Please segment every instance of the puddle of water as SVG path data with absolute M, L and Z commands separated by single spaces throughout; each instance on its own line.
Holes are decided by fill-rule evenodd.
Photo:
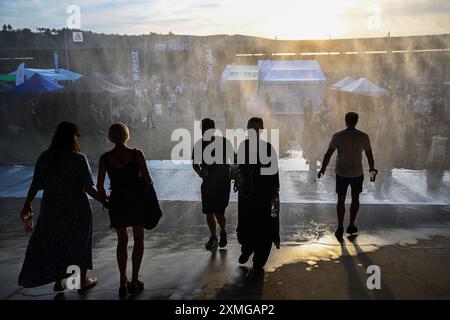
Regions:
M 417 244 L 419 240 L 428 240 L 436 236 L 443 236 L 450 237 L 450 227 L 443 227 L 439 228 L 396 229 L 394 229 L 365 233 L 357 237 L 353 243 L 345 237 L 343 246 L 338 242 L 333 234 L 328 233 L 320 238 L 316 241 L 302 244 L 287 242 L 283 243 L 280 250 L 273 250 L 266 267 L 266 271 L 271 272 L 284 265 L 302 262 L 307 264 L 306 270 L 310 270 L 320 261 L 337 261 L 342 256 L 354 256 L 360 253 L 367 253 L 372 252 L 384 246 L 397 245 L 405 246 Z

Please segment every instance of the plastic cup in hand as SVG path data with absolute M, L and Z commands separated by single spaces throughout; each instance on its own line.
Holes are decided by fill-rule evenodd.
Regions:
M 376 177 L 377 173 L 377 172 L 376 170 L 372 170 L 371 172 L 370 170 L 370 180 L 371 182 L 375 182 Z

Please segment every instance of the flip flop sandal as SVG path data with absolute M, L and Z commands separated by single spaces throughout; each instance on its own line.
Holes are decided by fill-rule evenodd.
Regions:
M 133 294 L 138 294 L 140 292 L 144 290 L 144 283 L 142 281 L 136 280 L 134 281 L 132 281 L 129 286 L 129 293 L 135 295 Z
M 121 298 L 128 296 L 129 293 L 130 283 L 129 281 L 126 282 L 121 284 L 121 286 L 119 288 L 119 297 L 123 297 Z
M 335 233 L 335 236 L 339 242 L 343 242 L 344 239 L 343 238 L 344 231 L 343 228 L 338 228 Z
M 57 281 L 59 282 L 55 282 L 53 289 L 54 292 L 61 292 L 65 290 L 66 288 L 65 283 L 61 281 Z
M 96 278 L 91 277 L 87 277 L 89 282 L 87 285 L 82 285 L 81 289 L 78 290 L 79 293 L 86 291 L 96 286 L 98 281 Z
M 358 228 L 357 227 L 353 225 L 354 226 L 348 226 L 346 230 L 347 233 L 350 234 L 356 234 L 358 232 Z

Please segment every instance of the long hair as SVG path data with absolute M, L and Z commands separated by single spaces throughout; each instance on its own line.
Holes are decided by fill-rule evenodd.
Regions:
M 62 122 L 58 125 L 54 134 L 50 145 L 47 151 L 50 157 L 50 168 L 56 168 L 59 164 L 64 155 L 70 152 L 80 152 L 80 147 L 77 138 L 78 134 L 78 130 L 77 126 L 73 123 L 69 122 Z

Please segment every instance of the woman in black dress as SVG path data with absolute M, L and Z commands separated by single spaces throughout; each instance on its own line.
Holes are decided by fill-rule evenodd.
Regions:
M 279 207 L 278 195 L 279 189 L 279 184 L 278 161 L 276 152 L 271 144 L 260 139 L 260 132 L 263 128 L 263 119 L 254 117 L 249 120 L 247 128 L 254 131 L 253 139 L 249 132 L 250 139 L 243 141 L 239 147 L 238 152 L 238 158 L 240 178 L 235 185 L 235 191 L 239 189 L 238 198 L 238 218 L 237 235 L 238 241 L 241 245 L 241 255 L 238 261 L 242 264 L 247 262 L 251 254 L 254 254 L 253 259 L 253 266 L 255 271 L 262 270 L 269 256 L 273 243 L 278 249 L 280 244 L 279 229 L 279 219 L 278 215 Z M 263 161 L 260 154 L 265 154 L 269 161 Z M 259 148 L 265 148 L 267 152 L 260 152 Z M 252 143 L 257 144 L 257 148 L 251 146 Z M 252 154 L 252 152 L 257 152 L 257 154 Z
M 39 190 L 43 190 L 39 217 L 28 244 L 25 258 L 19 278 L 19 285 L 26 287 L 35 287 L 54 282 L 54 291 L 61 291 L 65 289 L 64 279 L 68 277 L 67 268 L 72 265 L 80 267 L 80 289 L 87 289 L 96 285 L 97 280 L 87 275 L 88 269 L 92 269 L 92 213 L 87 194 L 106 205 L 106 198 L 97 192 L 94 188 L 89 165 L 86 156 L 80 152 L 78 140 L 78 130 L 75 124 L 67 122 L 62 122 L 58 126 L 48 150 L 42 153 L 35 166 L 33 178 L 21 215 L 22 220 L 26 223 L 32 212 L 31 204 Z M 31 226 L 24 224 L 31 230 Z
M 139 271 L 143 256 L 144 250 L 144 238 L 145 212 L 144 197 L 142 193 L 144 183 L 151 187 L 152 181 L 146 165 L 145 156 L 141 150 L 133 149 L 129 148 L 126 144 L 129 138 L 129 131 L 127 125 L 120 123 L 116 123 L 110 127 L 108 135 L 109 140 L 116 145 L 112 150 L 102 155 L 100 159 L 98 176 L 97 189 L 102 193 L 106 195 L 104 186 L 105 174 L 108 173 L 111 192 L 109 200 L 109 211 L 111 227 L 116 229 L 118 239 L 117 252 L 117 259 L 120 275 L 120 281 L 119 296 L 126 296 L 128 293 L 135 294 L 143 290 L 144 286 L 143 282 L 139 280 Z M 132 278 L 130 283 L 127 276 L 128 244 L 128 227 L 132 227 L 133 231 L 134 245 L 132 253 Z

